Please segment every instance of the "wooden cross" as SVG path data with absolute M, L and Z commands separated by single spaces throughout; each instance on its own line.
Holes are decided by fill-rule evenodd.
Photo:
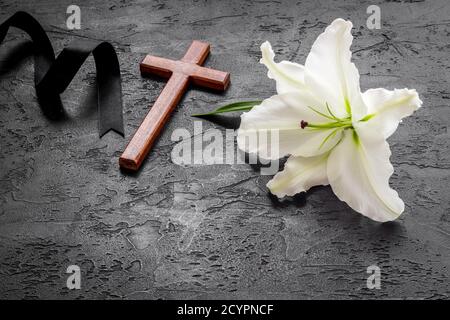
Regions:
M 147 55 L 140 65 L 141 74 L 154 74 L 169 79 L 164 88 L 151 109 L 136 132 L 124 151 L 119 160 L 120 167 L 128 170 L 137 171 L 148 153 L 170 115 L 187 89 L 189 82 L 202 87 L 223 91 L 227 88 L 230 82 L 230 73 L 207 68 L 201 66 L 206 59 L 210 51 L 210 44 L 198 41 L 193 41 L 187 52 L 182 59 L 178 61 Z

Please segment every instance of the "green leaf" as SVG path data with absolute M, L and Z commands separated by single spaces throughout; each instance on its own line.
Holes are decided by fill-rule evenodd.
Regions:
M 222 106 L 215 110 L 211 112 L 202 114 L 197 114 L 191 115 L 194 117 L 199 117 L 218 114 L 230 112 L 243 111 L 248 111 L 252 109 L 253 107 L 262 103 L 263 102 L 259 100 L 257 101 L 247 101 L 237 102 Z

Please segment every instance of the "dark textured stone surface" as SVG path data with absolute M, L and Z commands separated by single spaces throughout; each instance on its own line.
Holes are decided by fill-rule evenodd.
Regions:
M 450 19 L 450 4 L 446 1 L 168 1 L 80 1 L 83 29 L 69 32 L 65 27 L 66 7 L 75 1 L 1 1 L 0 5 L 0 21 L 20 9 L 29 11 L 45 25 L 57 52 L 75 38 L 105 39 L 113 42 L 118 52 L 122 70 L 125 108 L 126 140 L 113 133 L 98 139 L 95 105 L 95 71 L 92 56 L 62 96 L 71 120 L 54 123 L 43 116 L 36 101 L 33 85 L 33 65 L 25 35 L 14 29 L 0 47 L 0 298 L 411 298 L 449 298 L 450 249 L 449 180 Z M 279 58 L 303 62 L 315 38 L 336 17 L 350 18 L 355 25 L 354 60 L 360 71 L 362 87 L 417 88 L 425 106 L 404 122 L 390 139 L 395 172 L 390 182 L 407 204 L 404 215 L 394 223 L 380 225 L 357 214 L 336 198 L 329 187 L 316 188 L 290 201 L 280 203 L 269 197 L 264 184 L 270 179 L 248 165 L 180 166 L 171 163 L 171 132 L 181 126 L 193 132 L 191 113 L 205 111 L 226 100 L 273 95 L 275 89 L 259 59 L 259 45 L 266 40 L 271 41 Z M 118 170 L 118 156 L 163 86 L 163 82 L 140 77 L 137 65 L 146 53 L 176 58 L 181 57 L 192 39 L 210 41 L 214 47 L 206 65 L 232 72 L 232 87 L 222 96 L 198 90 L 188 92 L 139 174 L 127 175 Z M 382 11 L 382 30 L 369 30 L 365 27 L 366 9 L 369 4 L 379 4 Z M 66 267 L 73 263 L 82 268 L 82 289 L 69 291 L 66 287 Z M 366 289 L 366 268 L 374 263 L 382 269 L 382 290 Z M 204 122 L 204 130 L 218 126 Z

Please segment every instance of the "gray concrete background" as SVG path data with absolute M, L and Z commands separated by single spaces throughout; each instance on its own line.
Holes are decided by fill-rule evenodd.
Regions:
M 57 53 L 73 39 L 83 38 L 109 40 L 115 45 L 120 59 L 123 81 L 126 140 L 113 133 L 98 140 L 94 67 L 92 56 L 62 96 L 70 121 L 52 122 L 42 115 L 35 98 L 32 57 L 26 56 L 27 36 L 16 30 L 12 31 L 0 48 L 0 298 L 135 298 L 140 299 L 171 298 L 314 298 L 449 298 L 450 228 L 449 180 L 450 24 L 450 5 L 447 0 L 433 1 L 145 1 L 140 0 L 100 1 L 6 1 L 0 0 L 0 17 L 2 21 L 19 9 L 31 12 L 46 28 Z M 271 41 L 279 58 L 303 62 L 314 40 L 333 19 L 339 17 L 351 19 L 354 24 L 354 60 L 361 74 L 361 87 L 416 88 L 424 102 L 423 108 L 404 121 L 390 140 L 395 172 L 390 182 L 406 203 L 405 213 L 397 222 L 381 225 L 357 214 L 336 198 L 329 187 L 319 187 L 282 204 L 269 196 L 264 186 L 271 176 L 263 176 L 249 165 L 177 166 L 170 160 L 172 130 L 183 127 L 193 132 L 192 113 L 207 111 L 228 100 L 270 96 L 276 91 L 259 62 L 259 45 L 266 40 Z M 175 58 L 181 57 L 193 38 L 212 42 L 212 54 L 205 65 L 232 72 L 232 86 L 223 96 L 194 89 L 187 93 L 139 174 L 129 175 L 120 172 L 117 164 L 120 153 L 163 87 L 164 82 L 141 77 L 137 65 L 146 53 Z M 82 30 L 66 31 L 66 8 L 70 3 L 81 6 Z M 373 31 L 366 28 L 366 7 L 377 3 L 382 9 L 382 29 Z M 82 289 L 69 291 L 66 287 L 66 268 L 73 263 L 82 268 Z M 382 269 L 382 289 L 373 291 L 366 288 L 366 268 L 374 263 Z M 223 128 L 205 121 L 203 128 Z

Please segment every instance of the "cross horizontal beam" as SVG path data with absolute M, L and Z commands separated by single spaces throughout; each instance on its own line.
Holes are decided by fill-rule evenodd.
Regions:
M 141 74 L 151 74 L 160 76 L 164 78 L 170 78 L 173 73 L 179 73 L 189 77 L 192 83 L 198 86 L 221 91 L 225 90 L 229 84 L 230 78 L 229 73 L 204 67 L 184 61 L 176 61 L 164 58 L 148 55 L 146 57 L 140 65 Z

